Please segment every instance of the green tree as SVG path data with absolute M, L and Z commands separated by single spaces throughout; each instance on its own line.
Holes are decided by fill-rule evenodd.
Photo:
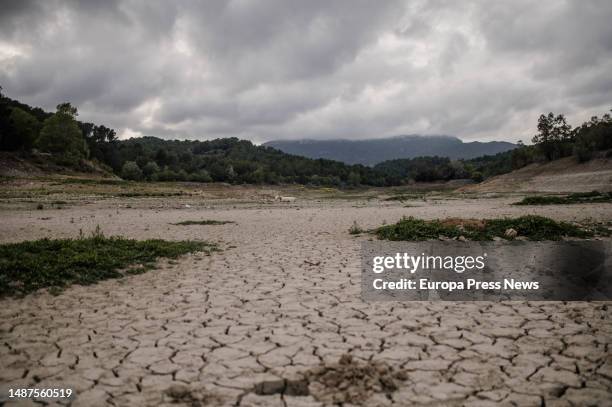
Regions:
M 149 180 L 152 180 L 156 174 L 160 172 L 160 169 L 158 165 L 153 161 L 149 161 L 149 162 L 145 164 L 142 168 L 142 172 L 145 178 Z
M 205 183 L 212 182 L 212 179 L 210 175 L 206 170 L 202 169 L 189 175 L 187 179 L 190 181 L 195 182 L 200 182 Z
M 143 174 L 139 166 L 135 162 L 131 161 L 128 161 L 123 165 L 121 173 L 121 177 L 127 180 L 138 180 L 142 179 Z
M 59 163 L 71 165 L 75 164 L 81 159 L 87 157 L 88 151 L 86 142 L 75 118 L 77 114 L 75 109 L 68 103 L 58 105 L 56 113 L 52 116 L 45 120 L 36 144 L 41 150 L 56 155 Z
M 252 181 L 257 184 L 263 184 L 265 181 L 266 176 L 265 175 L 265 171 L 263 167 L 259 166 L 258 166 L 256 170 L 252 172 Z
M 537 145 L 539 149 L 545 157 L 549 161 L 562 155 L 563 142 L 571 142 L 572 132 L 571 126 L 568 125 L 565 118 L 562 114 L 556 116 L 551 112 L 547 115 L 541 115 L 538 120 L 538 133 L 532 139 L 533 143 Z
M 601 119 L 594 115 L 589 122 L 585 122 L 574 130 L 574 140 L 573 153 L 580 162 L 589 161 L 593 156 L 596 151 L 612 149 L 612 116 L 609 114 L 604 114 Z
M 65 103 L 58 104 L 56 108 L 57 109 L 57 113 L 61 113 L 69 116 L 73 118 L 74 120 L 78 116 L 78 112 L 76 107 L 72 106 L 69 102 L 65 102 Z
M 36 139 L 38 136 L 40 128 L 40 124 L 34 116 L 19 108 L 16 107 L 12 109 L 9 119 L 14 131 L 14 138 L 13 143 L 15 148 L 28 149 L 32 148 Z
M 168 166 L 165 166 L 162 171 L 160 171 L 157 175 L 157 180 L 162 181 L 176 181 L 178 176 L 176 172 L 172 171 Z
M 533 147 L 526 146 L 520 139 L 517 144 L 517 148 L 511 150 L 511 161 L 512 169 L 518 169 L 523 167 L 533 162 Z
M 350 186 L 356 186 L 360 185 L 361 181 L 361 177 L 360 177 L 359 173 L 353 171 L 349 173 L 347 181 Z
M 112 142 L 116 140 L 116 133 L 114 129 L 108 128 L 103 125 L 98 126 L 94 126 L 92 130 L 92 138 L 97 142 Z
M 471 179 L 476 182 L 478 183 L 483 181 L 484 179 L 484 177 L 482 173 L 478 171 L 474 171 L 471 175 Z

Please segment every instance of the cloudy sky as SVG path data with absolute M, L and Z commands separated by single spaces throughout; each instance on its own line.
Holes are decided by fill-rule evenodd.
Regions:
M 171 138 L 205 139 L 234 136 L 261 142 L 273 139 L 321 138 L 368 138 L 404 134 L 450 134 L 469 140 L 527 140 L 532 136 L 539 113 L 551 111 L 566 114 L 573 125 L 612 109 L 612 2 L 608 0 L 570 1 L 555 0 L 461 1 L 282 0 L 136 1 L 0 1 L 0 85 L 7 96 L 51 110 L 60 102 L 69 101 L 79 107 L 80 119 L 114 127 L 122 137 L 149 135 Z

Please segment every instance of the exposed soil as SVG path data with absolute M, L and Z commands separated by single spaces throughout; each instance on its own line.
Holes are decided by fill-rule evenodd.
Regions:
M 377 200 L 373 191 L 350 199 L 323 198 L 329 192 L 214 186 L 195 189 L 192 195 L 152 197 L 63 196 L 69 203 L 37 210 L 33 205 L 40 197 L 6 198 L 0 204 L 0 242 L 53 237 L 73 237 L 93 231 L 98 224 L 106 235 L 175 240 L 201 239 L 219 243 L 223 251 L 207 256 L 196 254 L 158 264 L 157 270 L 87 286 L 71 286 L 55 297 L 43 290 L 19 299 L 0 300 L 0 396 L 4 402 L 9 387 L 69 387 L 77 394 L 72 406 L 115 405 L 318 406 L 344 402 L 348 405 L 386 406 L 391 405 L 536 405 L 609 405 L 612 398 L 612 316 L 609 303 L 559 302 L 364 302 L 360 297 L 360 242 L 370 235 L 353 236 L 347 232 L 354 221 L 368 229 L 409 216 L 427 219 L 444 218 L 490 218 L 537 214 L 565 221 L 611 221 L 610 204 L 532 207 L 513 206 L 517 196 L 471 199 L 453 196 L 417 201 L 408 209 L 402 203 Z M 171 224 L 198 219 L 232 221 L 236 224 L 181 226 Z M 267 195 L 299 196 L 295 203 L 279 203 L 266 199 Z
M 596 190 L 603 192 L 612 191 L 612 159 L 600 158 L 583 163 L 579 163 L 573 156 L 546 163 L 529 165 L 516 171 L 491 178 L 479 184 L 469 185 L 461 189 L 466 192 L 548 192 L 552 193 L 577 192 L 588 192 Z
M 98 177 L 119 179 L 114 175 L 95 162 L 86 160 L 82 161 L 82 170 L 77 170 L 54 164 L 49 159 L 50 155 L 43 153 L 33 153 L 24 154 L 17 152 L 0 151 L 0 176 L 5 177 L 11 177 L 56 176 L 59 174 L 77 176 L 88 178 Z

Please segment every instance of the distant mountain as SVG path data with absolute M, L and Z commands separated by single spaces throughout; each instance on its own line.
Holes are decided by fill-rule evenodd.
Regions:
M 313 158 L 325 158 L 344 162 L 350 164 L 374 165 L 383 161 L 402 158 L 412 158 L 422 156 L 439 156 L 454 159 L 464 158 L 468 159 L 486 155 L 492 155 L 514 149 L 517 145 L 507 142 L 464 142 L 458 138 L 449 136 L 432 136 L 406 135 L 396 137 L 376 139 L 354 140 L 337 139 L 331 140 L 314 140 L 310 139 L 296 140 L 282 140 L 266 142 L 264 146 L 276 148 L 286 153 Z

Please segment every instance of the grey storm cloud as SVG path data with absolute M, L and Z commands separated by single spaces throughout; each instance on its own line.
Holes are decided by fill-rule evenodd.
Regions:
M 59 102 L 70 101 L 79 107 L 81 119 L 115 127 L 123 137 L 149 135 L 170 138 L 207 139 L 234 136 L 259 142 L 272 139 L 381 137 L 400 134 L 451 134 L 467 139 L 529 140 L 539 114 L 550 111 L 565 113 L 574 125 L 612 107 L 612 3 L 607 0 L 560 0 L 491 2 L 483 0 L 465 1 L 271 0 L 150 1 L 0 1 L 0 84 L 8 96 L 51 110 Z

